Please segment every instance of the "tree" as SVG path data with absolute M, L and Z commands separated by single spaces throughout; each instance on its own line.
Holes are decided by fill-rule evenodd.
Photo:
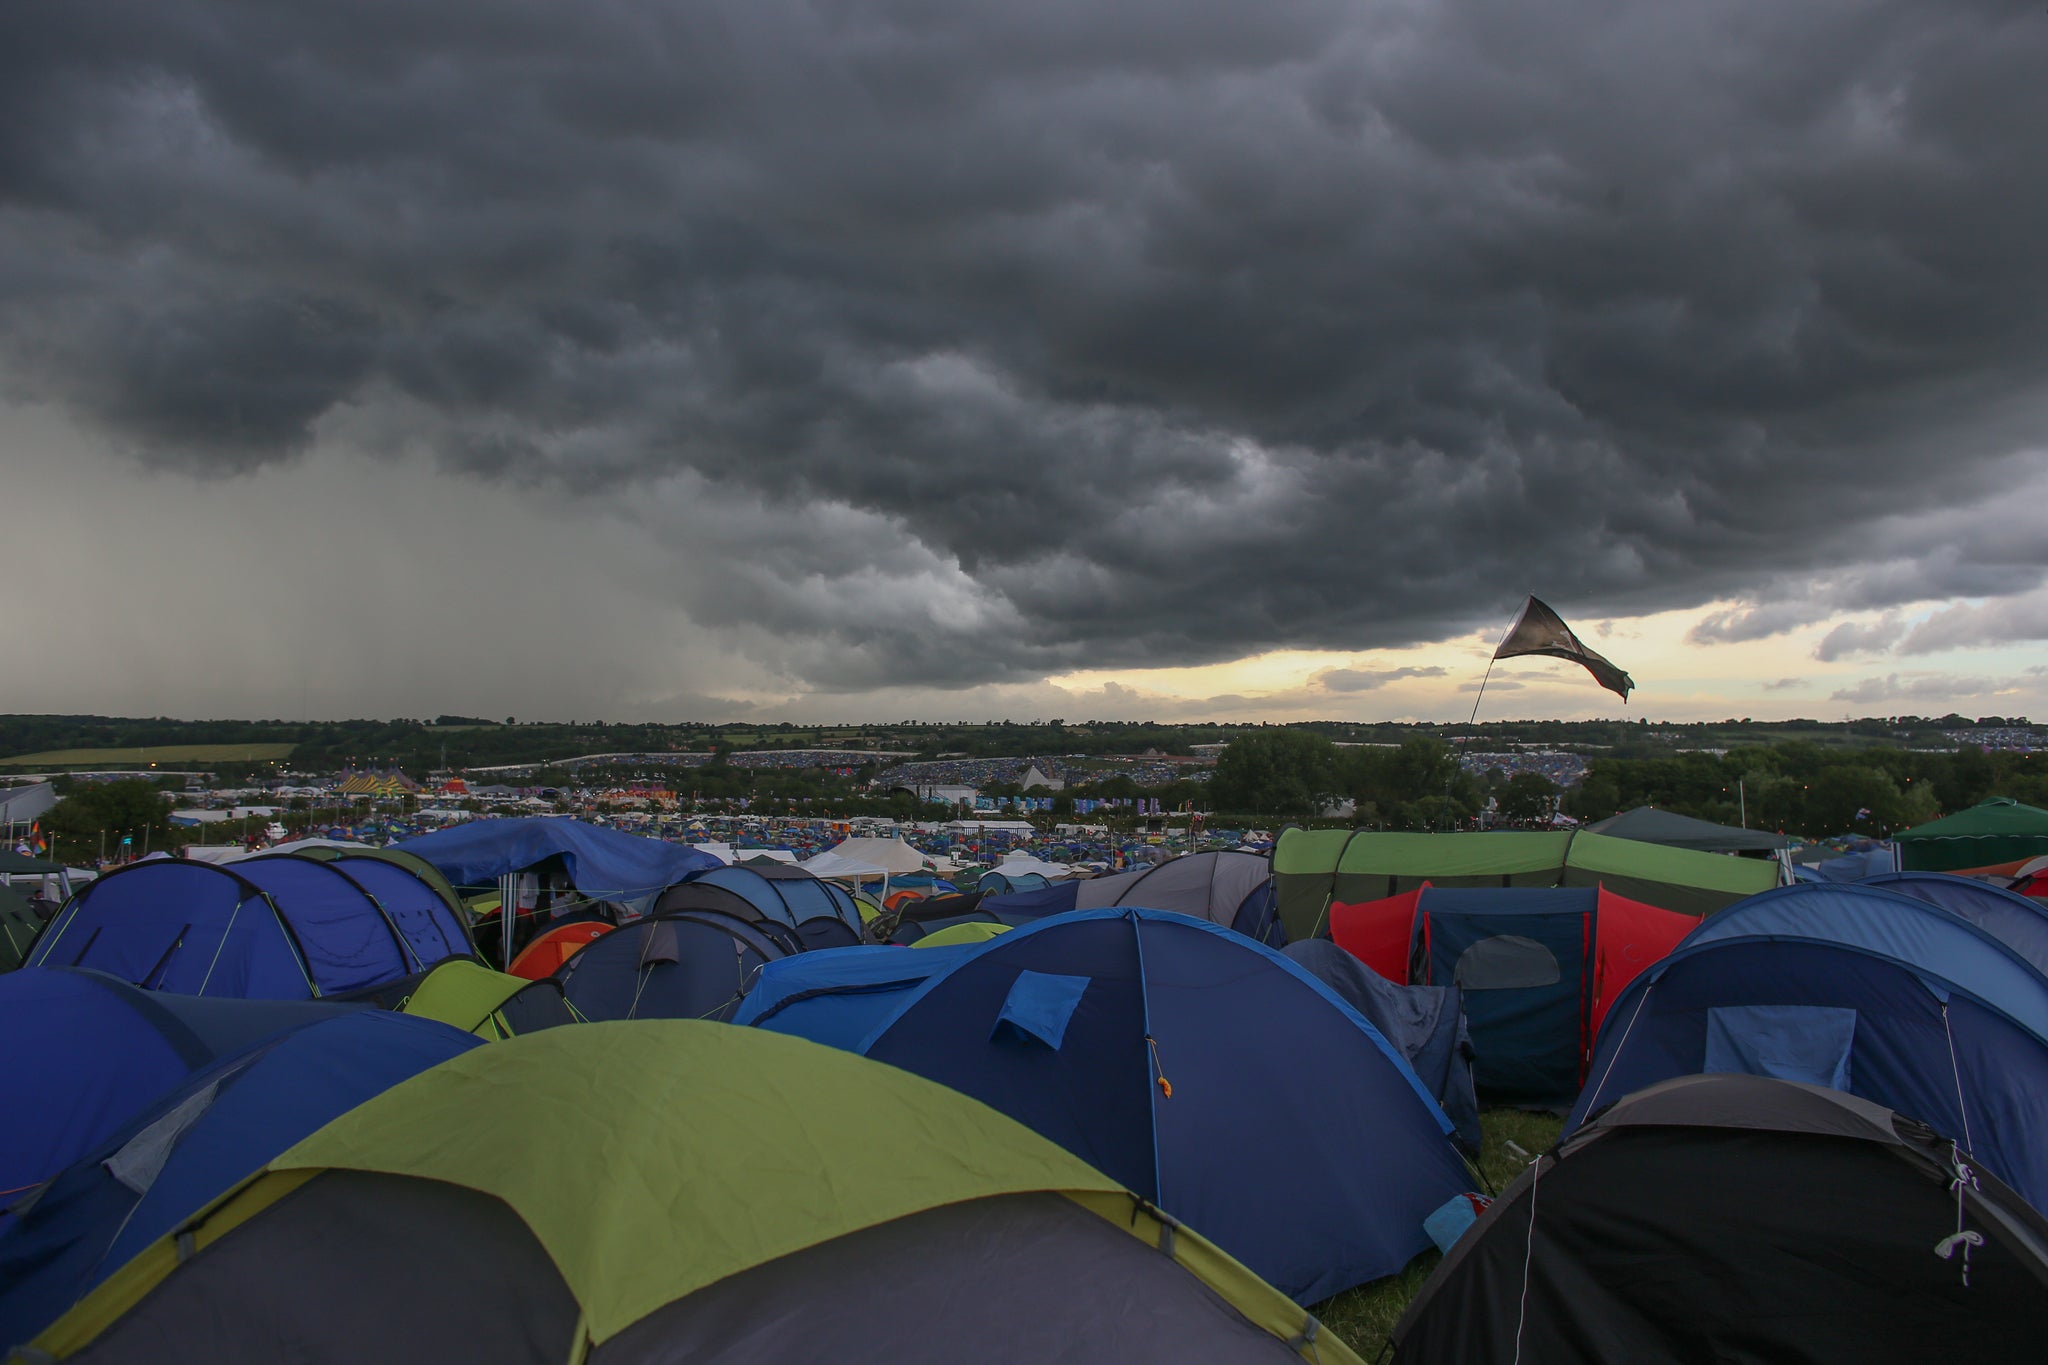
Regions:
M 114 847 L 123 836 L 132 838 L 138 851 L 147 839 L 161 847 L 161 836 L 170 830 L 169 810 L 161 790 L 146 778 L 80 784 L 52 808 L 45 819 L 65 848 L 79 852 L 98 848 L 102 833 Z
M 1333 800 L 1340 787 L 1337 750 L 1329 740 L 1307 731 L 1278 727 L 1236 737 L 1219 757 L 1211 788 L 1215 806 L 1219 811 L 1298 818 L 1312 818 Z
M 1503 819 L 1516 824 L 1547 823 L 1552 811 L 1557 789 L 1550 779 L 1537 772 L 1519 772 L 1509 777 L 1497 793 L 1498 811 Z

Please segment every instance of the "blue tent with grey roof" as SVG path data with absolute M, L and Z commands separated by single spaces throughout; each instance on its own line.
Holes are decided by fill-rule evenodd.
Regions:
M 1803 883 L 1754 895 L 1703 921 L 1675 951 L 1637 976 L 1608 1010 L 1567 1134 L 1609 1102 L 1673 1076 L 1732 1071 L 1822 1085 L 1861 1096 L 1950 1134 L 2038 1208 L 2048 1202 L 2048 1027 L 2048 979 L 2020 953 L 1984 928 L 1930 902 L 1870 886 Z
M 139 1110 L 26 1196 L 17 1196 L 0 1221 L 0 1350 L 29 1341 L 99 1282 L 273 1158 L 344 1112 L 419 1072 L 482 1044 L 480 1037 L 432 1020 L 372 1008 L 225 1001 L 197 1003 L 245 1015 L 262 1028 L 283 1008 L 295 1022 L 198 1070 Z
M 11 1040 L 0 1059 L 0 1197 L 1 1208 L 59 1172 L 195 1073 L 260 1041 L 361 1006 L 193 997 L 146 991 L 102 972 L 76 969 L 26 967 L 0 977 L 0 1035 Z
M 1450 1139 L 1451 1124 L 1398 1050 L 1353 1008 L 1286 957 L 1216 924 L 1169 912 L 1126 908 L 1077 911 L 1038 921 L 980 944 L 918 951 L 886 947 L 820 952 L 769 964 L 734 1020 L 846 1048 L 942 1082 L 1026 1123 L 1200 1232 L 1298 1302 L 1309 1303 L 1400 1269 L 1429 1243 L 1422 1220 L 1473 1180 Z

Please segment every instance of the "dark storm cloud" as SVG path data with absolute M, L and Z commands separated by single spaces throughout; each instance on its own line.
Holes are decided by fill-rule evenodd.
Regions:
M 1796 626 L 1804 577 L 1833 574 L 1842 608 L 1881 607 L 1941 581 L 2004 594 L 2040 581 L 2041 537 L 2020 527 L 1997 546 L 1872 541 L 1888 518 L 1976 502 L 2036 471 L 2048 346 L 2043 14 L 2006 3 L 1340 3 L 1336 0 L 646 2 L 287 6 L 216 0 L 11 5 L 0 20 L 0 360 L 8 393 L 63 402 L 151 463 L 216 475 L 295 455 L 322 438 L 428 449 L 453 469 L 642 507 L 651 535 L 700 555 L 677 580 L 693 617 L 752 629 L 771 665 L 824 688 L 1028 678 L 1056 668 L 1197 662 L 1281 645 L 1361 649 L 1464 631 L 1536 590 L 1570 616 L 1622 615 L 1754 595 L 1699 638 L 1746 639 Z

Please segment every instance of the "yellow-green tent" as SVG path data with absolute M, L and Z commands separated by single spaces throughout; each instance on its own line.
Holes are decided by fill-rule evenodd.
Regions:
M 450 959 L 435 967 L 421 979 L 400 1007 L 402 1012 L 438 1020 L 488 1039 L 497 1040 L 577 1020 L 578 1016 L 566 1000 L 559 984 L 552 979 L 532 980 L 495 971 L 472 959 Z
M 942 947 L 983 942 L 1007 932 L 1011 926 L 992 922 L 971 921 L 952 925 L 914 940 L 910 946 L 914 948 Z
M 692 1021 L 631 1021 L 555 1029 L 480 1048 L 412 1078 L 327 1125 L 122 1268 L 32 1344 L 49 1359 L 82 1361 L 515 1362 L 554 1365 L 785 1360 L 1033 1362 L 1051 1359 L 1358 1363 L 1351 1351 L 1305 1312 L 1191 1231 L 1173 1224 L 1074 1156 L 980 1103 L 905 1071 L 780 1034 Z

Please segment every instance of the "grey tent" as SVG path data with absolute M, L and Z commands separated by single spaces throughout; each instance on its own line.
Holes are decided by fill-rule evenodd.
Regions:
M 1664 846 L 1707 852 L 1754 852 L 1775 850 L 1788 846 L 1789 841 L 1781 834 L 1722 825 L 1645 805 L 1587 826 L 1587 832 Z
M 11 971 L 21 964 L 40 930 L 42 922 L 25 899 L 4 883 L 0 883 L 0 972 Z
M 1287 945 L 1282 951 L 1365 1017 L 1404 1057 L 1453 1123 L 1457 1142 L 1471 1154 L 1480 1151 L 1481 1135 L 1472 1069 L 1473 1052 L 1463 1013 L 1461 991 L 1455 987 L 1405 986 L 1391 982 L 1328 939 L 1311 939 Z

